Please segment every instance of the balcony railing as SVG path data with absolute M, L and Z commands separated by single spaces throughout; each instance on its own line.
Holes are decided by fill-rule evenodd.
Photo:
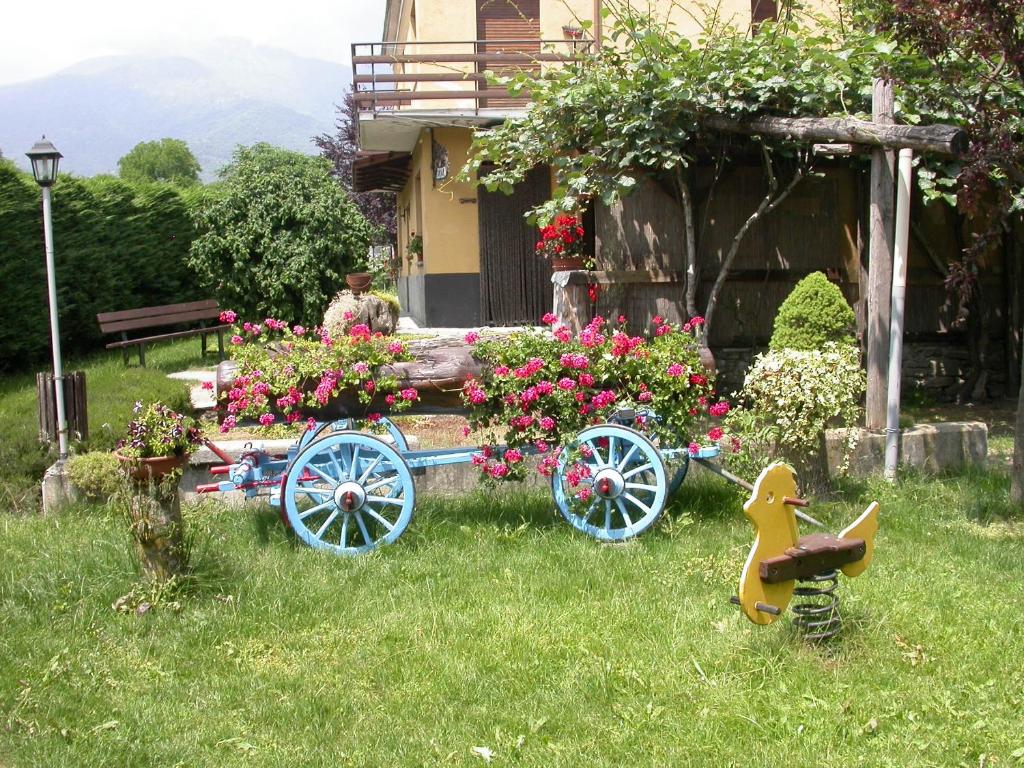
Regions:
M 429 41 L 358 43 L 352 45 L 353 83 L 357 108 L 361 111 L 377 112 L 408 108 L 429 108 L 466 110 L 478 113 L 483 109 L 505 109 L 525 105 L 527 98 L 510 96 L 505 88 L 488 83 L 487 70 L 499 76 L 523 72 L 540 72 L 543 67 L 560 66 L 591 50 L 594 41 L 587 39 L 557 40 L 515 40 Z

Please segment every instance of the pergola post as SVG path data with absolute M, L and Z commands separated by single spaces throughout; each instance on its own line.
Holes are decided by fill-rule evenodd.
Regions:
M 889 358 L 890 307 L 893 263 L 895 164 L 894 151 L 877 148 L 872 151 L 870 191 L 868 284 L 867 288 L 866 319 L 867 376 L 866 427 L 870 429 L 882 429 L 886 426 L 887 369 Z M 875 79 L 873 95 L 873 122 L 891 125 L 894 121 L 893 89 L 891 80 Z

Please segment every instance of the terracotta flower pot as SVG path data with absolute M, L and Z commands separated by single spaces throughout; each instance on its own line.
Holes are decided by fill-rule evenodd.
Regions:
M 115 451 L 115 455 L 118 459 L 122 467 L 133 480 L 144 482 L 158 482 L 169 474 L 182 467 L 187 460 L 187 456 L 174 455 L 148 458 L 139 458 L 123 455 Z
M 584 257 L 575 256 L 573 257 L 555 257 L 551 259 L 552 270 L 556 272 L 560 271 L 581 270 L 585 268 Z
M 350 273 L 346 275 L 346 283 L 353 294 L 358 295 L 368 290 L 372 282 L 372 274 L 365 272 L 359 272 L 355 273 Z

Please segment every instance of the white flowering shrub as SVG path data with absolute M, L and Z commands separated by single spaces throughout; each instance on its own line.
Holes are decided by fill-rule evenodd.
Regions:
M 729 416 L 728 427 L 743 438 L 746 452 L 733 463 L 747 474 L 756 475 L 770 459 L 784 459 L 791 463 L 801 476 L 804 485 L 813 487 L 827 481 L 827 469 L 824 465 L 824 433 L 827 428 L 855 425 L 861 417 L 860 403 L 866 387 L 866 375 L 861 367 L 858 347 L 851 345 L 830 343 L 817 350 L 779 349 L 759 355 L 747 373 L 743 387 L 737 398 L 742 405 Z

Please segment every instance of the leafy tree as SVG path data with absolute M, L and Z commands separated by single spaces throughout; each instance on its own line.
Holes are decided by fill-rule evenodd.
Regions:
M 1019 0 L 857 0 L 856 6 L 864 24 L 876 24 L 901 42 L 900 56 L 893 60 L 893 75 L 901 85 L 908 110 L 924 116 L 935 116 L 966 125 L 971 135 L 971 151 L 960 163 L 930 164 L 918 172 L 919 183 L 928 196 L 941 198 L 978 222 L 988 222 L 965 249 L 961 260 L 950 264 L 946 287 L 955 293 L 959 303 L 958 322 L 965 326 L 978 321 L 983 300 L 977 278 L 979 254 L 1001 239 L 1015 218 L 1019 227 L 1024 207 L 1024 42 L 1024 4 Z M 1024 504 L 1024 386 L 1019 391 L 1011 490 L 1013 503 Z
M 184 141 L 176 139 L 165 138 L 160 140 L 140 143 L 118 160 L 118 170 L 121 178 L 130 182 L 166 182 L 180 186 L 194 185 L 199 183 L 200 165 Z
M 608 28 L 613 43 L 561 68 L 548 68 L 539 77 L 530 72 L 507 80 L 514 93 L 529 89 L 532 105 L 524 118 L 476 135 L 474 156 L 463 173 L 471 178 L 485 161 L 498 166 L 483 183 L 508 192 L 537 164 L 551 165 L 558 185 L 554 198 L 534 212 L 543 220 L 562 210 L 574 210 L 593 197 L 609 204 L 631 191 L 641 176 L 656 176 L 672 187 L 684 214 L 687 262 L 686 309 L 695 316 L 700 252 L 689 176 L 696 157 L 710 153 L 717 169 L 750 152 L 749 142 L 709 142 L 708 118 L 722 116 L 742 121 L 758 115 L 808 116 L 869 114 L 871 75 L 895 47 L 865 30 L 826 19 L 807 20 L 789 13 L 778 23 L 763 23 L 753 38 L 710 17 L 700 38 L 695 43 L 647 15 L 632 11 L 628 3 L 617 1 Z M 737 232 L 710 292 L 704 314 L 709 328 L 725 278 L 742 242 L 759 220 L 770 214 L 800 182 L 814 172 L 812 154 L 790 141 L 759 137 L 768 191 Z
M 343 285 L 343 275 L 365 256 L 371 237 L 372 228 L 332 176 L 329 161 L 261 144 L 237 149 L 232 162 L 220 172 L 221 180 L 194 215 L 198 236 L 192 245 L 189 261 L 203 286 L 212 291 L 223 307 L 230 307 L 247 317 L 260 318 L 270 315 L 313 327 L 321 322 L 330 297 Z
M 334 135 L 322 134 L 312 139 L 321 151 L 321 156 L 329 160 L 334 167 L 333 173 L 342 185 L 347 190 L 367 221 L 376 228 L 375 241 L 395 245 L 397 241 L 397 212 L 395 194 L 386 192 L 367 192 L 359 193 L 353 191 L 353 164 L 358 152 L 358 110 L 352 89 L 345 92 L 342 105 L 337 106 L 336 131 Z

